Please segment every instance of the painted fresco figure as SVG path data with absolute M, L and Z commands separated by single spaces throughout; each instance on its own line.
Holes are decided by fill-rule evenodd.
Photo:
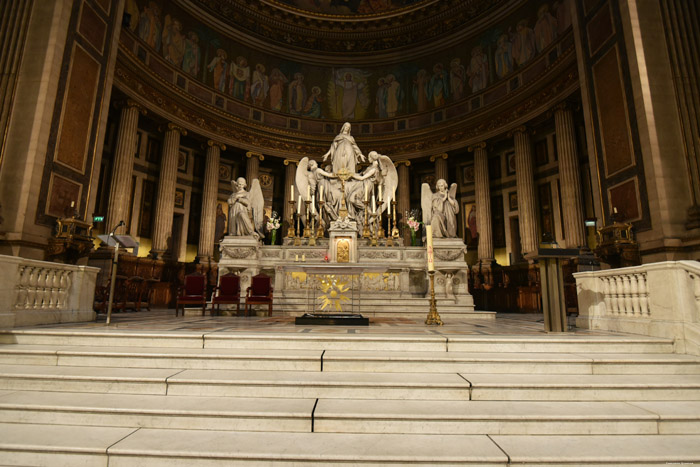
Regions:
M 143 11 L 139 19 L 139 26 L 138 30 L 140 38 L 145 41 L 148 45 L 157 51 L 160 51 L 161 41 L 161 34 L 160 7 L 153 1 L 149 1 L 147 6 L 144 6 Z
M 386 108 L 387 106 L 387 88 L 386 83 L 384 78 L 379 78 L 377 84 L 378 88 L 375 97 L 375 111 L 378 118 L 387 118 L 388 116 Z
M 445 105 L 446 99 L 449 95 L 449 88 L 448 84 L 449 80 L 448 74 L 444 69 L 442 63 L 436 63 L 433 68 L 433 75 L 430 80 L 429 85 L 429 97 L 436 108 Z
M 185 51 L 185 37 L 182 33 L 182 25 L 180 21 L 171 17 L 170 15 L 166 15 L 162 35 L 162 44 L 163 48 L 162 53 L 164 58 L 171 63 L 178 67 L 181 67 Z
M 507 34 L 501 34 L 498 39 L 495 54 L 495 67 L 496 75 L 500 78 L 502 78 L 513 71 L 513 66 L 512 45 Z
M 534 28 L 535 41 L 538 53 L 540 52 L 555 40 L 557 33 L 557 21 L 550 13 L 548 4 L 542 4 L 538 10 L 538 18 Z
M 429 100 L 428 96 L 429 80 L 427 72 L 424 68 L 418 71 L 414 80 L 413 91 L 413 98 L 418 112 L 423 112 L 429 108 Z
M 402 93 L 400 83 L 398 82 L 393 74 L 389 74 L 385 77 L 386 95 L 386 111 L 388 118 L 394 118 L 401 109 Z
M 466 78 L 466 71 L 459 58 L 454 58 L 450 64 L 450 84 L 451 94 L 454 101 L 460 100 L 464 95 L 464 89 Z
M 247 61 L 243 56 L 238 56 L 235 61 L 231 63 L 230 70 L 230 77 L 229 90 L 231 94 L 235 98 L 243 101 L 247 101 L 250 95 L 250 68 Z
M 221 49 L 217 49 L 216 56 L 211 61 L 207 67 L 209 71 L 213 73 L 213 81 L 214 85 L 219 91 L 224 92 L 226 84 L 227 61 L 227 54 L 225 50 Z
M 288 80 L 286 76 L 277 68 L 273 68 L 269 76 L 270 86 L 269 94 L 270 100 L 270 109 L 278 111 L 282 109 L 284 87 Z
M 294 80 L 289 84 L 288 103 L 288 107 L 289 113 L 298 115 L 302 113 L 305 104 L 307 99 L 307 92 L 306 87 L 304 84 L 304 75 L 298 72 L 294 74 Z
M 258 63 L 256 66 L 252 76 L 252 81 L 250 91 L 251 99 L 255 105 L 262 106 L 268 96 L 269 88 L 269 82 L 268 77 L 265 73 L 265 68 L 263 64 Z
M 314 86 L 310 95 L 307 100 L 303 110 L 303 115 L 309 117 L 317 118 L 321 118 L 322 114 L 321 102 L 322 102 L 321 94 L 321 90 L 319 86 Z
M 185 41 L 185 48 L 182 66 L 183 71 L 195 77 L 199 74 L 201 55 L 201 50 L 199 44 L 199 37 L 194 31 L 190 31 L 187 35 L 187 39 Z
M 535 38 L 533 30 L 529 28 L 527 19 L 522 19 L 517 23 L 515 37 L 514 35 L 512 50 L 513 57 L 515 61 L 519 66 L 524 64 L 534 57 L 536 50 Z
M 487 87 L 489 74 L 488 59 L 481 46 L 475 46 L 471 52 L 471 59 L 468 72 L 469 78 L 469 83 L 473 92 L 477 92 Z

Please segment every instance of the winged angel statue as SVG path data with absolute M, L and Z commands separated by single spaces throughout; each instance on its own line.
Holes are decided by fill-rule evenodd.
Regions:
M 427 183 L 422 183 L 421 194 L 421 205 L 423 216 L 423 221 L 425 225 L 432 225 L 433 236 L 439 238 L 457 238 L 457 224 L 456 217 L 459 212 L 459 205 L 456 199 L 457 184 L 453 182 L 448 191 L 447 182 L 443 179 L 439 179 L 436 184 L 437 192 L 433 193 L 430 187 Z
M 252 236 L 259 240 L 263 235 L 264 205 L 264 199 L 258 178 L 252 181 L 250 190 L 246 191 L 247 182 L 242 176 L 237 179 L 231 181 L 233 192 L 228 200 L 229 208 L 229 235 L 234 236 Z

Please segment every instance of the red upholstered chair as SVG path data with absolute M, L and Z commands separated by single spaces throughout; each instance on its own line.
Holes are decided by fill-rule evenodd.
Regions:
M 220 304 L 236 304 L 237 309 L 236 310 L 238 313 L 240 305 L 240 278 L 238 275 L 231 273 L 227 273 L 219 278 L 219 285 L 216 287 L 212 296 L 212 307 L 211 314 L 214 315 L 216 305 L 217 314 L 220 309 Z
M 185 305 L 190 305 L 194 304 L 202 306 L 202 315 L 205 315 L 206 303 L 206 277 L 200 273 L 193 273 L 184 277 L 184 287 L 181 288 L 178 294 L 176 306 L 176 316 L 178 316 L 180 307 L 182 307 L 184 317 L 184 311 Z
M 260 304 L 268 304 L 268 316 L 271 316 L 273 299 L 273 288 L 271 285 L 271 278 L 264 274 L 259 274 L 253 277 L 252 276 L 251 285 L 247 289 L 245 304 L 245 316 L 248 316 L 249 310 L 249 305 Z

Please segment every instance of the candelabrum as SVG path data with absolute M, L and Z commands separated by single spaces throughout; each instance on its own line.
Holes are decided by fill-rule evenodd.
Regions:
M 297 211 L 296 220 L 296 234 L 294 238 L 294 246 L 300 246 L 301 244 L 301 213 Z
M 310 220 L 312 216 L 310 210 L 311 200 L 309 199 L 304 201 L 306 208 L 305 214 L 306 216 L 306 220 L 303 233 L 303 237 L 307 238 L 311 237 Z
M 395 244 L 394 243 L 393 238 L 391 234 L 392 230 L 392 219 L 391 215 L 387 214 L 387 220 L 388 226 L 387 235 L 386 246 L 391 247 Z
M 430 307 L 428 315 L 425 322 L 426 325 L 443 325 L 443 322 L 437 310 L 435 295 L 434 286 L 434 279 L 435 271 L 432 271 L 428 271 L 430 282 Z
M 378 207 L 377 212 L 377 218 L 378 238 L 383 238 L 385 237 L 385 233 L 382 222 L 382 206 L 384 202 L 380 200 L 377 203 Z
M 309 246 L 315 246 L 316 244 L 316 239 L 317 235 L 315 229 L 315 219 L 316 219 L 314 210 L 315 209 L 311 209 L 310 216 L 309 240 L 309 243 L 308 241 Z M 313 204 L 312 207 L 313 208 Z
M 323 200 L 319 199 L 318 204 L 319 219 L 318 220 L 318 227 L 316 231 L 316 237 L 319 238 L 323 238 L 324 236 L 324 224 L 322 220 L 323 207 L 325 203 Z
M 374 223 L 373 236 L 372 234 L 371 242 L 371 246 L 378 246 L 378 233 L 379 229 L 378 222 L 378 217 L 379 219 L 378 213 L 374 212 L 372 215 Z
M 370 239 L 371 235 L 369 224 L 369 212 L 368 208 L 369 204 L 369 200 L 365 199 L 363 202 L 365 207 L 364 210 L 364 222 L 362 234 L 362 238 Z
M 291 216 L 291 222 L 289 222 L 289 225 L 287 233 L 287 237 L 295 237 L 294 221 L 295 209 L 296 200 L 291 200 L 289 201 Z
M 398 239 L 400 235 L 396 218 L 396 207 L 397 203 L 395 199 L 392 199 L 391 203 L 392 205 L 393 224 L 393 228 L 391 230 L 391 235 L 394 239 Z

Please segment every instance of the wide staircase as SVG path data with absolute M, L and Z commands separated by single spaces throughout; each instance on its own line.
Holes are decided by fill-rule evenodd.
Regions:
M 207 466 L 253 464 L 276 465 L 578 465 L 659 465 L 700 462 L 700 358 L 674 353 L 672 340 L 625 335 L 466 335 L 455 337 L 435 334 L 383 335 L 337 332 L 290 333 L 125 331 L 111 329 L 79 330 L 57 328 L 0 331 L 0 465 L 93 466 Z

